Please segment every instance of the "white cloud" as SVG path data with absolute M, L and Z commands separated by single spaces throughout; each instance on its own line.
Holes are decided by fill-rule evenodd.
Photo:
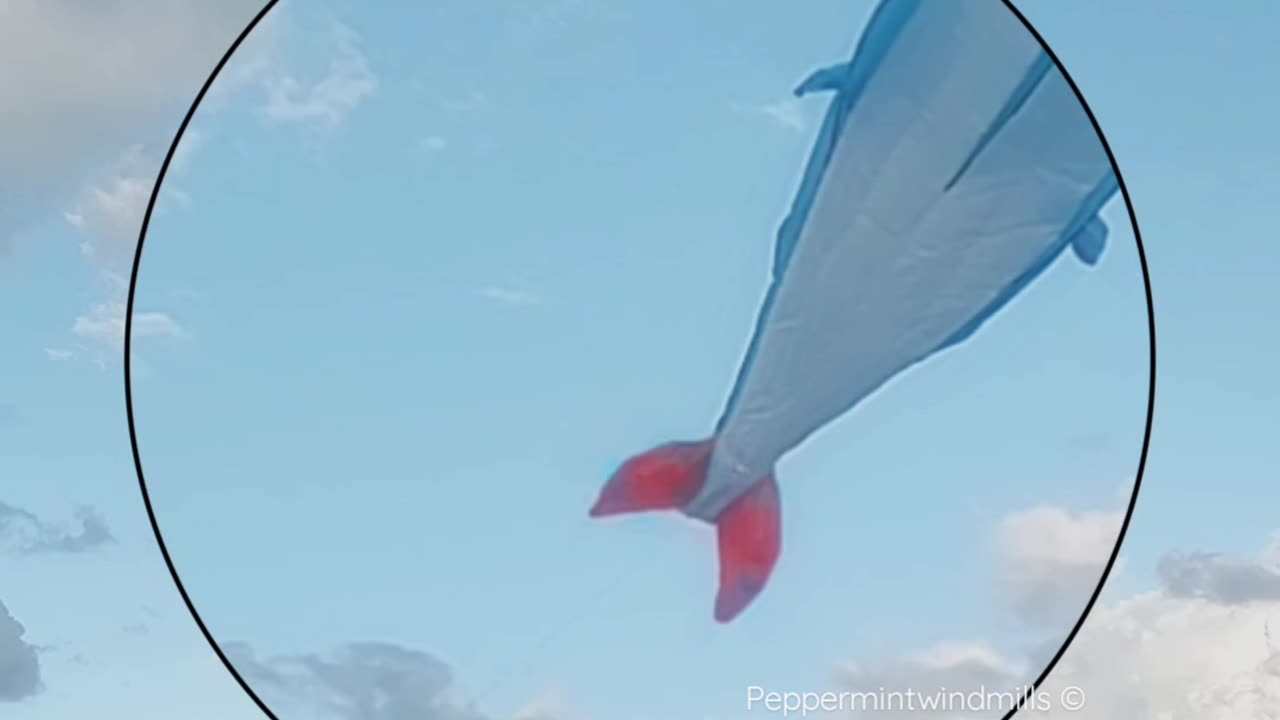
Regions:
M 267 91 L 267 99 L 261 110 L 265 116 L 276 121 L 297 121 L 314 123 L 323 128 L 337 127 L 346 116 L 377 90 L 378 81 L 358 43 L 359 39 L 355 31 L 340 23 L 333 24 L 334 53 L 325 76 L 311 84 L 300 80 L 292 73 L 282 72 L 269 73 L 263 81 Z
M 110 301 L 95 305 L 87 314 L 77 317 L 73 324 L 72 330 L 77 336 L 106 343 L 114 347 L 123 347 L 125 327 L 126 306 L 124 302 Z M 132 333 L 135 340 L 148 337 L 184 337 L 187 333 L 175 319 L 165 312 L 135 312 L 133 316 Z
M 428 151 L 435 152 L 441 151 L 448 146 L 448 142 L 446 138 L 436 135 L 430 135 L 422 138 L 419 143 L 422 148 Z
M 327 127 L 335 125 L 376 88 L 376 80 L 355 43 L 355 34 L 343 25 L 334 25 L 336 52 L 327 76 L 310 86 L 303 86 L 286 68 L 279 45 L 279 29 L 278 9 L 264 20 L 219 77 L 214 86 L 221 92 L 215 97 L 211 91 L 201 112 L 214 111 L 235 92 L 256 86 L 267 94 L 259 110 L 275 121 L 314 122 Z M 160 167 L 163 148 L 170 140 L 167 133 L 151 134 L 149 142 L 132 144 L 81 188 L 77 202 L 63 217 L 82 234 L 81 251 L 109 273 L 124 274 L 134 258 L 143 220 Z M 156 210 L 163 210 L 165 199 L 180 207 L 189 207 L 193 201 L 190 195 L 174 185 L 174 179 L 188 170 L 195 155 L 208 141 L 204 130 L 189 127 L 174 151 L 166 186 Z M 111 326 L 116 323 L 110 318 L 113 303 L 108 303 L 77 321 L 78 335 L 103 339 L 116 336 Z M 163 317 L 153 314 L 141 319 L 155 328 L 156 334 L 167 334 L 174 326 Z M 206 76 L 194 75 L 190 79 L 192 96 Z
M 0 4 L 0 27 L 13 28 L 0 46 L 0 67 L 23 68 L 22 72 L 0 73 L 0 108 L 22 108 L 22 112 L 0 112 L 0 136 L 22 140 L 0 145 L 0 246 L 28 226 L 58 212 L 78 231 L 82 253 L 108 278 L 123 274 L 132 262 L 142 221 L 163 152 L 202 83 L 236 37 L 262 5 L 263 0 L 133 0 L 123 3 L 87 4 L 70 0 L 12 0 Z M 74 334 L 118 348 L 123 332 L 123 291 L 118 289 L 73 322 Z M 134 319 L 142 335 L 178 334 L 178 324 L 163 313 L 145 313 Z M 177 158 L 176 171 L 184 168 L 202 139 L 197 133 L 188 135 Z M 72 358 L 70 351 L 50 350 L 51 359 Z M 181 192 L 168 196 L 182 203 Z
M 480 295 L 490 300 L 500 303 L 517 306 L 527 306 L 536 305 L 542 303 L 542 298 L 532 293 L 514 288 L 495 286 L 491 286 L 480 289 Z
M 1259 561 L 1213 553 L 1169 553 L 1157 563 L 1159 589 L 1116 601 L 1104 595 L 1038 693 L 1048 707 L 1026 707 L 1016 717 L 1061 719 L 1086 717 L 1099 720 L 1256 720 L 1280 718 L 1280 574 L 1273 552 Z M 1034 627 L 1044 628 L 1046 614 L 1031 607 L 1037 601 L 1057 607 L 1058 619 L 1079 611 L 1111 549 L 1121 516 L 1112 512 L 1071 513 L 1055 508 L 1039 508 L 1009 516 L 1000 526 L 1003 591 L 1014 593 L 1013 604 Z M 1014 660 L 980 643 L 940 647 L 906 660 L 863 663 L 842 668 L 838 675 L 841 690 L 910 688 L 928 693 L 944 685 L 948 690 L 998 692 L 1006 688 L 1020 690 L 1037 677 L 1059 642 L 1056 638 Z M 1004 713 L 989 709 L 981 714 L 897 713 L 900 718 L 996 718 Z M 1083 710 L 1062 708 L 1061 698 L 1077 688 L 1085 702 Z
M 516 712 L 511 720 L 571 720 L 579 717 L 573 710 L 564 693 L 557 691 L 551 691 L 541 696 Z
M 1203 599 L 1184 597 L 1165 588 L 1095 610 L 1043 688 L 1051 697 L 1069 686 L 1079 687 L 1086 694 L 1090 717 L 1143 720 L 1168 717 L 1180 720 L 1211 720 L 1275 718 L 1280 710 L 1280 654 L 1268 635 L 1268 628 L 1280 628 L 1280 601 L 1255 601 L 1236 606 Z M 1047 717 L 1066 717 L 1068 713 L 1060 712 Z
M 22 28 L 0 46 L 0 66 L 24 68 L 23 72 L 0 74 L 0 107 L 24 109 L 0 114 L 0 136 L 23 140 L 0 145 L 0 251 L 3 255 L 24 228 L 58 212 L 79 233 L 81 251 L 107 276 L 123 276 L 132 262 L 145 211 L 164 152 L 197 91 L 231 43 L 263 5 L 264 0 L 142 0 L 93 6 L 67 0 L 14 0 L 0 4 L 0 27 Z M 326 75 L 313 83 L 302 82 L 286 66 L 280 46 L 282 10 L 276 9 L 263 21 L 220 75 L 201 110 L 215 111 L 233 94 L 249 88 L 263 92 L 260 111 L 273 121 L 332 127 L 375 90 L 377 82 L 349 27 L 334 24 L 335 53 Z M 117 291 L 73 321 L 74 334 L 118 348 L 123 334 L 123 291 Z M 158 208 L 190 206 L 192 198 L 171 182 L 186 169 L 207 138 L 201 129 L 189 129 L 174 155 L 170 178 Z M 183 330 L 168 313 L 152 312 L 134 316 L 137 335 L 181 335 Z
M 443 108 L 448 111 L 461 113 L 478 109 L 486 105 L 489 99 L 485 93 L 479 90 L 473 90 L 465 96 L 458 98 L 447 98 L 439 102 Z
M 1118 511 L 1073 513 L 1055 507 L 1039 507 L 1010 515 L 1002 520 L 996 531 L 1001 597 L 1019 619 L 1037 626 L 1055 628 L 1075 621 L 1098 584 L 1103 569 L 1115 545 L 1124 514 Z
M 77 207 L 64 216 L 82 235 L 81 252 L 111 270 L 118 270 L 131 265 L 136 250 L 142 222 L 154 183 L 154 178 L 136 175 L 117 175 L 103 184 L 88 187 Z
M 1001 715 L 1000 709 L 1012 708 L 1025 689 L 1026 668 L 1001 656 L 998 652 L 982 644 L 943 644 L 901 660 L 850 663 L 839 669 L 836 679 L 837 691 L 870 694 L 833 700 L 844 704 L 836 707 L 854 717 L 882 717 L 904 720 L 911 718 L 933 718 L 939 720 L 957 720 Z M 983 693 L 981 700 L 963 697 L 973 692 Z
M 0 238 L 7 238 L 67 202 L 88 179 L 127 148 L 150 136 L 167 141 L 200 85 L 237 34 L 260 6 L 261 0 L 135 0 L 125 3 L 88 4 L 71 0 L 9 0 L 0 5 L 0 27 L 14 29 L 0 46 L 0 67 L 22 68 L 21 72 L 0 73 L 0 107 L 23 110 L 0 113 L 0 136 L 21 141 L 0 143 L 0 223 Z
M 190 166 L 191 161 L 195 154 L 206 142 L 206 137 L 201 130 L 189 126 L 175 148 L 169 169 L 170 173 L 180 174 L 186 171 Z
M 785 98 L 774 103 L 759 105 L 753 105 L 735 104 L 731 106 L 734 111 L 741 113 L 762 116 L 781 128 L 800 133 L 804 132 L 807 127 L 807 122 L 803 114 L 801 102 L 794 98 Z

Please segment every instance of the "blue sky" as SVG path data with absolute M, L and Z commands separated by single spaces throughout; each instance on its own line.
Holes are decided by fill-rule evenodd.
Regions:
M 667 515 L 591 523 L 585 509 L 615 462 L 660 441 L 703 436 L 720 410 L 755 315 L 776 225 L 790 199 L 825 100 L 789 101 L 788 91 L 812 69 L 846 58 L 872 3 L 828 0 L 793 10 L 767 4 L 580 2 L 422 4 L 417 7 L 284 3 L 227 70 L 215 101 L 199 112 L 149 233 L 135 315 L 138 431 L 150 488 L 170 551 L 204 618 L 288 719 L 334 689 L 311 667 L 273 661 L 373 640 L 427 654 L 452 667 L 451 704 L 473 699 L 487 718 L 562 700 L 583 718 L 734 717 L 747 684 L 810 689 L 886 676 L 862 669 L 941 643 L 961 643 L 1027 669 L 1063 636 L 1096 578 L 1136 469 L 1146 398 L 1145 316 L 1135 244 L 1118 201 L 1105 210 L 1112 242 L 1095 270 L 1066 257 L 969 343 L 907 374 L 780 465 L 787 541 L 781 565 L 760 603 L 727 629 L 710 623 L 714 541 L 704 530 Z M 18 716 L 137 717 L 194 702 L 211 717 L 255 717 L 207 650 L 167 579 L 136 491 L 125 433 L 118 342 L 120 279 L 154 164 L 199 78 L 185 80 L 134 108 L 136 136 L 121 132 L 114 158 L 41 188 L 52 209 L 17 216 L 0 291 L 11 339 L 0 351 L 15 381 L 0 389 L 3 495 L 0 600 L 41 652 L 43 691 L 14 704 Z M 1275 526 L 1265 498 L 1265 427 L 1276 389 L 1266 370 L 1265 290 L 1278 253 L 1267 241 L 1276 107 L 1246 79 L 1266 46 L 1262 3 L 1232 8 L 1022 4 L 1088 97 L 1120 162 L 1148 245 L 1162 342 L 1157 427 L 1143 496 L 1110 597 L 1184 592 L 1157 563 L 1175 548 L 1258 554 Z M 1240 572 L 1196 560 L 1203 595 Z M 243 3 L 219 25 L 229 38 L 252 4 Z M 431 662 L 397 655 L 425 685 Z M 1261 564 L 1248 587 L 1271 587 Z M 268 677 L 293 673 L 292 692 Z

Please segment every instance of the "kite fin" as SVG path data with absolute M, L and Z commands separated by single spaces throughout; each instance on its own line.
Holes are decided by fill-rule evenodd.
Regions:
M 799 98 L 813 93 L 837 91 L 843 87 L 847 80 L 851 67 L 851 63 L 845 62 L 836 65 L 820 69 L 812 73 L 793 90 L 793 95 Z
M 770 473 L 733 501 L 715 520 L 719 559 L 719 585 L 714 608 L 715 621 L 729 623 L 743 612 L 763 590 L 777 562 L 781 548 L 781 519 L 779 493 L 774 475 Z M 715 442 L 711 439 L 697 442 L 674 442 L 665 444 L 628 459 L 605 484 L 590 511 L 590 517 L 603 517 L 644 512 L 681 509 L 696 497 L 704 482 Z
M 1094 216 L 1076 233 L 1071 237 L 1071 245 L 1075 255 L 1083 263 L 1089 266 L 1096 265 L 1104 251 L 1107 243 L 1108 228 L 1101 218 Z
M 704 481 L 714 445 L 714 439 L 695 442 L 676 442 L 668 443 L 628 459 L 605 484 L 590 512 L 591 518 L 641 512 L 678 509 L 693 499 L 701 488 Z
M 779 490 L 774 476 L 771 472 L 725 509 L 716 521 L 719 557 L 719 586 L 713 614 L 717 622 L 726 623 L 737 617 L 760 593 L 766 585 L 780 554 L 781 548 L 781 520 Z

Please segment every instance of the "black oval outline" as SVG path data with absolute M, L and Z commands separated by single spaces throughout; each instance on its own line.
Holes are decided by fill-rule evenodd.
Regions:
M 148 518 L 165 563 L 183 601 L 202 634 L 219 659 L 251 700 L 272 720 L 281 720 L 257 694 L 230 661 L 200 616 L 182 582 L 166 546 L 148 492 L 140 455 L 133 409 L 131 356 L 132 320 L 139 269 L 146 235 L 162 184 L 178 147 L 202 101 L 226 64 L 261 20 L 278 4 L 279 0 L 268 0 L 221 58 L 199 91 L 182 121 L 161 166 L 147 204 L 131 269 L 126 305 L 123 349 L 126 414 L 133 460 Z M 1149 344 L 1149 377 L 1148 400 L 1143 440 L 1132 492 L 1113 548 L 1097 584 L 1074 626 L 1038 678 L 1028 686 L 1020 699 L 1000 720 L 1011 720 L 1045 681 L 1075 639 L 1096 603 L 1116 562 L 1136 507 L 1147 462 L 1153 426 L 1156 394 L 1157 350 L 1154 303 L 1147 259 L 1139 225 L 1127 185 L 1110 145 L 1093 112 L 1076 83 L 1049 44 L 1011 0 L 1001 0 L 1037 41 L 1061 73 L 1084 110 L 1096 132 L 1112 166 L 1135 238 L 1143 280 L 1147 312 Z

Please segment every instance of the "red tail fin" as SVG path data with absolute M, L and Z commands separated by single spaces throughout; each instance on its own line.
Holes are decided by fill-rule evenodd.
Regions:
M 758 482 L 746 493 L 735 500 L 716 520 L 720 563 L 720 584 L 715 603 L 714 617 L 718 622 L 727 623 L 739 615 L 763 590 L 779 557 L 781 549 L 781 518 L 779 493 L 775 478 L 771 473 Z
M 781 520 L 779 494 L 774 476 L 771 472 L 731 503 L 716 519 L 719 555 L 719 586 L 713 615 L 718 622 L 727 623 L 737 617 L 763 590 L 779 557 L 781 548 Z M 676 442 L 663 445 L 629 459 L 606 483 L 590 512 L 595 517 L 681 508 L 696 497 L 704 482 L 715 440 L 697 442 Z
M 713 439 L 697 442 L 673 442 L 658 447 L 627 460 L 605 485 L 590 512 L 591 517 L 599 517 L 648 511 L 677 509 L 693 499 L 702 486 L 714 445 Z

